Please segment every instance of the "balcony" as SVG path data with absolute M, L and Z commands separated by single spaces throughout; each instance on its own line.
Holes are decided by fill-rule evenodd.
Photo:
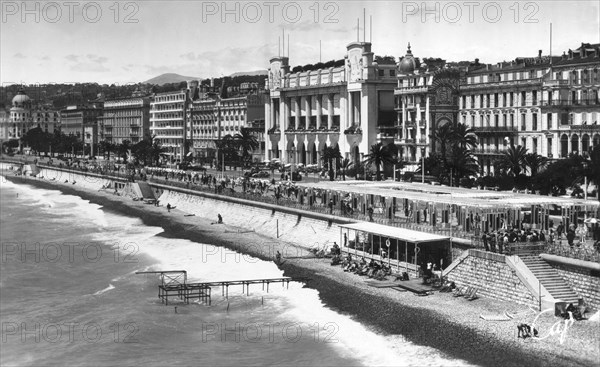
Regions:
M 417 141 L 418 144 L 422 145 L 426 145 L 428 144 L 427 139 L 428 138 L 419 138 Z
M 362 130 L 359 126 L 353 125 L 348 128 L 344 130 L 344 134 L 349 135 L 362 135 Z
M 416 126 L 416 122 L 414 121 L 405 121 L 405 125 L 407 128 L 410 127 L 414 127 Z
M 544 87 L 558 87 L 571 85 L 569 80 L 547 80 L 549 81 L 544 81 L 543 84 Z
M 518 130 L 516 126 L 484 126 L 482 127 L 475 127 L 474 129 L 476 134 L 479 135 L 485 135 L 506 134 L 513 134 L 517 133 Z
M 541 105 L 545 107 L 555 107 L 568 106 L 572 107 L 587 106 L 591 105 L 593 106 L 600 105 L 600 103 L 596 98 L 578 99 L 574 100 L 570 99 L 564 99 L 548 100 L 542 101 Z
M 506 151 L 507 147 L 495 147 L 491 146 L 493 147 L 477 147 L 477 148 L 473 150 L 473 153 L 477 155 L 499 155 Z
M 596 124 L 592 124 L 590 125 L 587 124 L 583 125 L 569 125 L 570 129 L 574 131 L 588 131 L 592 130 L 596 131 L 600 130 L 600 125 Z

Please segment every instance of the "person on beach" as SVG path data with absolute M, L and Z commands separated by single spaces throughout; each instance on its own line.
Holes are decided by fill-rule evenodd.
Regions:
M 170 203 L 167 204 L 167 209 L 170 214 L 171 207 Z
M 218 216 L 218 222 L 216 223 L 221 224 L 223 223 L 223 219 L 221 215 L 219 213 Z
M 276 253 L 275 259 L 276 257 L 276 263 L 278 263 L 278 265 L 281 261 L 282 256 L 280 252 L 278 250 Z
M 369 206 L 368 211 L 369 221 L 371 222 L 375 221 L 373 219 L 373 216 L 374 210 L 372 206 Z
M 339 246 L 335 241 L 334 244 L 331 250 L 331 254 L 335 256 L 335 255 L 339 255 L 341 254 L 341 250 Z
M 333 212 L 333 205 L 334 207 L 333 201 L 334 200 L 330 199 L 328 205 L 330 214 L 334 213 Z

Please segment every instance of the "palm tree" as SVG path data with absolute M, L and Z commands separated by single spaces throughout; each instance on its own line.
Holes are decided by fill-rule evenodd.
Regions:
M 238 148 L 237 144 L 232 135 L 228 134 L 223 137 L 220 140 L 216 141 L 216 145 L 221 154 L 221 158 L 229 161 L 233 161 L 237 159 L 237 154 Z M 219 160 L 218 164 L 221 164 L 221 161 Z
M 346 176 L 346 172 L 355 164 L 348 158 L 344 158 L 341 162 L 340 167 L 339 167 L 342 173 L 343 180 L 345 181 Z
M 132 147 L 131 142 L 128 140 L 123 140 L 121 144 L 118 147 L 119 156 L 123 158 L 125 162 L 127 160 L 127 156 L 129 151 Z
M 447 143 L 452 141 L 454 133 L 452 127 L 450 123 L 446 123 L 446 124 L 439 126 L 434 132 L 432 137 L 434 141 L 439 143 L 440 145 L 441 158 L 445 162 L 446 158 L 447 148 Z
M 242 160 L 246 162 L 252 159 L 249 159 L 250 155 L 250 151 L 252 151 L 256 149 L 260 146 L 258 141 L 250 129 L 246 128 L 241 128 L 240 132 L 233 137 L 237 145 L 242 152 Z
M 151 163 L 155 161 L 157 166 L 160 159 L 160 155 L 168 150 L 166 147 L 163 147 L 159 139 L 153 139 L 151 150 L 151 160 L 150 158 Z
M 104 140 L 100 142 L 100 148 L 105 155 L 106 155 L 108 160 L 110 160 L 110 155 L 115 149 L 115 144 L 109 141 Z
M 503 152 L 498 162 L 499 168 L 503 169 L 508 173 L 512 175 L 516 178 L 521 174 L 521 172 L 526 170 L 525 157 L 527 153 L 527 149 L 521 145 L 517 146 L 511 145 L 507 150 Z
M 527 153 L 524 157 L 524 163 L 526 168 L 528 168 L 531 176 L 535 176 L 540 170 L 544 168 L 548 161 L 547 158 L 540 155 L 536 153 Z
M 452 139 L 455 144 L 462 148 L 472 149 L 476 147 L 478 143 L 477 142 L 477 137 L 474 129 L 462 123 L 460 123 L 452 128 Z
M 381 143 L 376 143 L 378 144 L 371 145 L 370 153 L 367 155 L 365 161 L 364 159 L 365 164 L 369 165 L 374 164 L 376 171 L 376 177 L 377 181 L 381 181 L 381 170 L 382 166 L 386 163 L 393 164 L 394 159 L 392 154 L 389 148 Z
M 590 153 L 588 158 L 583 161 L 583 165 L 582 176 L 587 178 L 587 184 L 592 183 L 596 186 L 598 197 L 599 202 L 600 200 L 600 145 L 596 145 Z M 585 187 L 586 193 L 587 191 L 587 187 Z
M 452 172 L 452 181 L 458 184 L 463 177 L 474 176 L 478 174 L 479 168 L 477 159 L 473 155 L 469 149 L 460 146 L 454 148 L 450 157 L 448 164 L 448 168 L 451 168 Z
M 336 147 L 331 147 L 325 146 L 322 151 L 321 158 L 325 163 L 327 165 L 329 177 L 330 177 L 330 181 L 334 181 L 334 175 L 335 173 L 333 169 L 333 161 L 342 158 L 338 145 L 334 146 Z

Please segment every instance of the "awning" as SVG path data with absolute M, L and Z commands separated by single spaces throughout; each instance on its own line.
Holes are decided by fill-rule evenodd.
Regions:
M 367 222 L 358 222 L 360 223 L 346 224 L 340 224 L 339 227 L 346 228 L 353 230 L 366 232 L 389 238 L 393 238 L 413 243 L 437 242 L 440 241 L 449 241 L 451 237 L 428 233 L 427 233 L 401 228 L 388 226 Z

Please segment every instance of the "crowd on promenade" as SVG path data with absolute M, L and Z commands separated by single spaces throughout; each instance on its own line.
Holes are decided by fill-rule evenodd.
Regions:
M 524 229 L 519 229 L 515 227 L 510 228 L 502 228 L 496 231 L 484 232 L 481 237 L 481 245 L 486 251 L 504 254 L 508 254 L 512 251 L 511 247 L 527 245 L 530 247 L 552 245 L 558 243 L 562 245 L 563 235 L 570 249 L 578 248 L 585 244 L 589 231 L 587 225 L 581 221 L 578 225 L 571 223 L 566 228 L 562 221 L 555 227 L 553 222 L 550 221 L 548 231 L 533 229 L 527 224 Z M 596 225 L 592 231 L 593 248 L 600 253 L 600 226 Z
M 275 204 L 319 211 L 323 213 L 354 217 L 374 221 L 374 207 L 369 206 L 366 214 L 354 210 L 348 197 L 343 197 L 334 205 L 332 200 L 323 201 L 318 199 L 319 195 L 318 189 L 316 198 L 303 197 L 299 193 L 301 189 L 283 172 L 280 182 L 274 179 L 256 178 L 247 176 L 237 177 L 203 171 L 189 171 L 171 168 L 155 167 L 133 168 L 124 164 L 113 163 L 102 165 L 92 161 L 56 162 L 49 160 L 47 165 L 99 174 L 111 175 L 132 181 L 147 180 L 179 187 L 225 195 Z M 532 228 L 526 223 L 522 223 L 521 228 L 503 223 L 498 230 L 486 232 L 479 236 L 472 237 L 466 236 L 485 250 L 498 253 L 510 253 L 512 247 L 521 245 L 540 246 L 562 242 L 563 235 L 570 248 L 576 248 L 584 242 L 589 228 L 583 222 L 576 226 L 572 222 L 566 229 L 561 222 L 558 226 L 551 225 L 548 231 Z M 600 241 L 599 227 L 596 225 L 591 227 L 596 250 L 600 251 L 599 239 Z M 429 231 L 433 230 L 429 225 L 422 230 Z M 402 225 L 398 219 L 392 225 Z M 480 227 L 474 221 L 473 228 Z M 455 231 L 454 236 L 461 236 Z M 382 222 L 378 216 L 377 222 Z

